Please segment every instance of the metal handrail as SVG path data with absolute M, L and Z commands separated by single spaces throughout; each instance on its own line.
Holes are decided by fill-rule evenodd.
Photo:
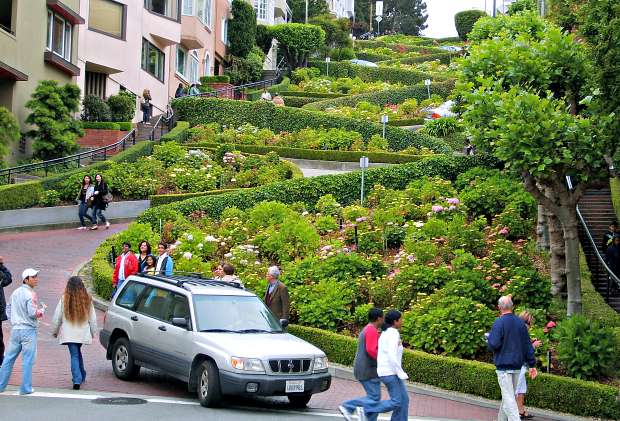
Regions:
M 283 70 L 278 67 L 276 73 L 276 77 L 271 79 L 235 86 L 223 88 L 209 92 L 204 92 L 196 94 L 186 95 L 192 97 L 219 97 L 220 94 L 227 95 L 234 95 L 235 93 L 243 91 L 244 89 L 255 88 L 264 88 L 278 84 L 281 81 Z
M 592 236 L 588 227 L 580 211 L 578 205 L 576 209 L 579 220 L 594 251 L 596 257 L 599 262 L 607 273 L 609 279 L 614 281 L 620 289 L 620 278 L 614 274 L 605 261 L 605 260 L 599 251 L 595 241 Z M 610 293 L 610 284 L 608 281 L 607 292 L 608 298 Z
M 132 145 L 135 145 L 136 141 L 136 133 L 135 129 L 133 129 L 118 141 L 116 143 L 65 157 L 57 158 L 37 163 L 27 164 L 19 166 L 2 169 L 0 169 L 0 177 L 7 177 L 7 184 L 11 184 L 11 176 L 18 174 L 22 174 L 41 169 L 45 169 L 45 176 L 47 177 L 49 168 L 58 165 L 67 164 L 75 161 L 79 169 L 82 159 L 90 157 L 92 161 L 98 155 L 103 155 L 105 161 L 107 157 L 107 153 L 112 150 L 116 151 L 119 146 L 122 146 L 122 150 L 125 150 L 127 142 L 131 138 Z

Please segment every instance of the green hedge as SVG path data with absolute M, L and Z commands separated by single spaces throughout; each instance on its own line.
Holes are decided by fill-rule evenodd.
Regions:
M 154 207 L 167 204 L 181 201 L 189 199 L 195 197 L 217 195 L 230 192 L 236 191 L 242 189 L 222 189 L 220 190 L 214 190 L 202 192 L 169 194 L 153 195 L 149 196 L 150 203 L 150 207 Z
M 370 67 L 357 65 L 346 61 L 340 61 L 329 63 L 329 75 L 333 77 L 348 77 L 353 78 L 358 77 L 366 82 L 383 82 L 398 83 L 406 85 L 410 85 L 418 83 L 426 79 L 432 79 L 431 75 L 427 73 L 418 71 L 389 67 Z M 326 63 L 322 61 L 310 61 L 308 65 L 319 69 L 324 76 L 326 73 Z
M 112 283 L 113 269 L 108 260 L 108 254 L 110 251 L 109 247 L 99 246 L 94 254 L 91 262 L 92 268 L 92 283 L 95 293 L 99 296 L 105 299 L 110 299 L 113 289 Z
M 377 62 L 378 65 L 391 65 L 399 63 L 404 64 L 416 64 L 431 61 L 439 60 L 443 64 L 450 64 L 453 56 L 458 57 L 458 54 L 442 51 L 444 52 L 426 55 L 415 57 L 408 57 L 397 59 L 389 59 L 382 61 Z
M 442 356 L 406 349 L 403 354 L 402 364 L 411 381 L 430 385 L 445 389 L 496 400 L 501 399 L 495 367 L 491 364 Z M 620 406 L 618 402 L 618 389 L 607 385 L 541 373 L 537 379 L 528 381 L 527 401 L 529 406 L 580 415 L 616 419 L 620 416 Z M 357 346 L 357 339 L 331 332 L 309 327 L 291 325 L 288 332 L 309 342 L 324 351 L 332 362 L 350 366 L 353 362 Z
M 278 95 L 285 97 L 285 98 L 291 96 L 299 97 L 320 98 L 326 99 L 333 98 L 338 98 L 347 96 L 347 94 L 335 93 L 317 92 L 295 91 L 278 91 Z
M 0 185 L 0 211 L 6 210 L 26 208 L 36 206 L 43 191 L 42 184 L 38 181 L 15 184 Z
M 393 56 L 389 55 L 382 54 L 369 52 L 364 52 L 356 51 L 356 55 L 357 59 L 364 60 L 375 63 L 384 61 L 389 60 L 393 58 Z
M 322 150 L 255 145 L 233 144 L 234 148 L 242 152 L 253 154 L 266 154 L 272 151 L 277 153 L 282 158 L 317 160 L 347 162 L 358 162 L 362 156 L 368 156 L 370 163 L 387 163 L 398 164 L 403 163 L 414 162 L 433 156 L 431 155 L 413 155 L 384 152 L 352 151 Z M 189 148 L 202 147 L 213 150 L 219 146 L 219 144 L 213 143 L 202 142 L 195 144 L 191 144 L 185 145 Z
M 308 207 L 313 207 L 320 197 L 332 193 L 341 204 L 346 205 L 354 202 L 359 199 L 360 185 L 359 171 L 341 174 L 281 181 L 259 187 L 213 196 L 199 197 L 168 205 L 148 209 L 138 218 L 139 222 L 148 223 L 158 229 L 160 219 L 166 219 L 174 212 L 188 215 L 195 211 L 204 211 L 209 217 L 218 217 L 224 209 L 231 207 L 247 209 L 262 201 L 273 200 L 289 204 L 299 201 L 304 202 Z M 428 176 L 436 176 L 446 179 L 454 180 L 458 174 L 477 166 L 492 167 L 498 165 L 494 159 L 479 155 L 474 157 L 456 156 L 437 156 L 417 162 L 381 168 L 372 168 L 366 171 L 366 188 L 368 192 L 377 183 L 389 188 L 404 189 L 410 181 Z
M 132 130 L 133 126 L 132 122 L 96 122 L 82 121 L 81 124 L 83 129 L 98 129 L 117 130 L 128 131 Z
M 391 120 L 388 123 L 389 126 L 401 127 L 419 125 L 423 125 L 426 119 L 422 118 L 417 118 L 415 119 Z
M 215 122 L 225 125 L 235 127 L 248 123 L 260 128 L 268 128 L 277 132 L 295 132 L 310 127 L 339 128 L 359 132 L 366 141 L 373 135 L 382 133 L 382 125 L 355 119 L 302 109 L 287 107 L 275 107 L 272 103 L 262 102 L 252 102 L 210 98 L 183 97 L 173 101 L 173 106 L 177 115 L 184 120 L 189 121 L 191 125 L 204 124 Z M 411 146 L 419 148 L 424 147 L 440 153 L 449 153 L 450 150 L 443 141 L 428 135 L 394 127 L 387 127 L 386 136 L 391 150 L 401 150 Z
M 321 100 L 321 98 L 291 96 L 287 96 L 283 98 L 286 106 L 296 108 L 300 108 L 305 105 L 313 103 Z
M 415 98 L 419 101 L 429 98 L 426 86 L 422 84 L 418 84 L 412 86 L 366 93 L 339 98 L 320 101 L 304 106 L 303 109 L 321 111 L 331 108 L 335 108 L 344 106 L 355 107 L 360 101 L 365 101 L 373 104 L 382 106 L 386 104 L 399 104 L 409 99 Z M 431 84 L 431 94 L 438 95 L 444 98 L 448 97 L 454 88 L 454 80 Z
M 172 130 L 161 137 L 160 142 L 175 141 L 181 143 L 185 142 L 187 139 L 188 130 L 190 126 L 189 122 L 185 121 L 177 121 L 176 126 Z
M 218 83 L 230 83 L 230 76 L 226 75 L 216 75 L 214 76 L 206 76 L 200 77 L 200 80 L 201 84 Z
M 382 40 L 355 40 L 355 49 L 366 49 L 381 48 L 385 47 L 390 48 L 396 51 L 397 47 L 398 48 L 404 47 L 405 51 L 420 51 L 420 48 L 424 48 L 433 49 L 433 39 L 427 38 L 429 39 L 421 39 L 414 42 L 411 41 L 407 44 L 398 43 L 381 41 Z

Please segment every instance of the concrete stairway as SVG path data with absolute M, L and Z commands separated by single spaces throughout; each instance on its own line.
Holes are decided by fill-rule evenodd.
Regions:
M 609 224 L 617 219 L 611 198 L 611 192 L 608 185 L 598 189 L 589 189 L 584 195 L 579 204 L 579 209 L 600 253 L 602 254 L 602 241 L 604 233 L 607 231 Z M 587 263 L 592 275 L 592 282 L 596 289 L 606 300 L 611 307 L 620 313 L 620 290 L 612 284 L 609 297 L 607 297 L 608 276 L 606 272 L 595 255 L 593 247 L 587 236 L 583 226 L 580 226 L 580 241 L 586 257 Z

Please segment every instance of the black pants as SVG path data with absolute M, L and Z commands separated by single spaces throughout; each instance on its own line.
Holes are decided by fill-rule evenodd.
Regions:
M 2 326 L 2 322 L 0 319 L 0 366 L 2 365 L 4 354 L 5 348 L 3 340 Z

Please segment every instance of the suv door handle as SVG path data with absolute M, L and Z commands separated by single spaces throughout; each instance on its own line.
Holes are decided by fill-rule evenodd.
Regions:
M 158 329 L 162 331 L 167 331 L 167 330 L 166 326 L 162 325 L 163 326 L 159 326 Z
M 138 317 L 136 316 L 132 316 L 131 319 L 133 321 L 138 321 Z

